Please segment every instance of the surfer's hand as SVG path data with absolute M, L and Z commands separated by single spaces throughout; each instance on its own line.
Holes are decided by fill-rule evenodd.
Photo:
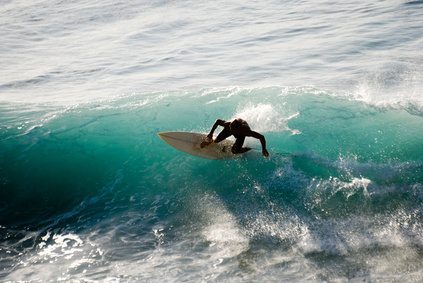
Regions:
M 204 141 L 200 144 L 200 148 L 205 148 L 203 147 L 207 146 L 213 142 L 213 140 L 211 136 L 209 134 Z
M 265 149 L 263 149 L 262 152 L 263 156 L 268 157 L 269 155 L 268 151 Z

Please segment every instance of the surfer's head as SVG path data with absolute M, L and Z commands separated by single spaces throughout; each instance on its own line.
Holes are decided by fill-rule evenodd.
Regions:
M 238 132 L 243 129 L 249 129 L 249 127 L 246 121 L 245 121 L 240 118 L 236 118 L 238 119 L 234 119 L 230 124 L 230 127 L 231 131 L 236 132 Z

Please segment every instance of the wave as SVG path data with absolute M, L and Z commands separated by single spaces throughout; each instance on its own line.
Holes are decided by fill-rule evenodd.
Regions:
M 125 274 L 133 278 L 156 280 L 133 272 L 141 257 L 143 270 L 158 268 L 166 273 L 185 259 L 187 266 L 195 271 L 200 252 L 202 265 L 211 278 L 216 278 L 211 271 L 239 270 L 241 274 L 273 279 L 266 271 L 285 262 L 291 273 L 284 275 L 294 280 L 318 276 L 321 280 L 368 277 L 371 272 L 377 278 L 399 278 L 390 272 L 393 261 L 380 259 L 385 256 L 398 258 L 397 270 L 408 271 L 407 279 L 417 278 L 421 259 L 419 252 L 422 246 L 423 156 L 421 118 L 404 108 L 381 108 L 357 100 L 310 88 L 289 88 L 270 87 L 253 89 L 230 88 L 178 93 L 157 93 L 127 96 L 109 100 L 71 106 L 46 108 L 29 105 L 17 112 L 3 104 L 3 121 L 0 136 L 0 251 L 5 268 L 0 275 L 12 281 L 31 277 L 33 265 L 49 267 L 53 261 L 56 269 L 66 267 L 65 278 L 104 278 L 102 266 L 109 266 L 109 258 L 119 259 L 126 268 Z M 170 130 L 208 132 L 216 118 L 231 119 L 236 117 L 246 118 L 252 128 L 266 135 L 270 158 L 264 158 L 259 151 L 253 151 L 241 158 L 223 161 L 211 161 L 189 156 L 168 146 L 157 137 L 157 132 Z M 123 269 L 108 267 L 107 278 L 118 278 Z M 259 143 L 253 139 L 246 139 L 248 146 L 259 149 Z M 299 265 L 304 272 L 294 272 Z M 53 278 L 45 273 L 43 279 Z
M 168 168 L 175 162 L 189 167 L 201 165 L 205 162 L 177 152 L 163 144 L 156 136 L 156 132 L 168 130 L 179 130 L 207 132 L 216 118 L 230 119 L 240 117 L 246 119 L 254 129 L 265 134 L 273 157 L 266 161 L 253 156 L 254 165 L 263 163 L 262 167 L 271 169 L 252 169 L 251 175 L 266 178 L 290 164 L 296 173 L 283 182 L 295 182 L 298 173 L 306 177 L 303 190 L 315 181 L 328 182 L 324 187 L 338 187 L 331 180 L 341 179 L 348 182 L 365 179 L 377 186 L 408 188 L 415 186 L 420 190 L 423 179 L 422 159 L 423 161 L 421 118 L 403 110 L 390 110 L 375 108 L 361 102 L 333 96 L 308 88 L 283 89 L 273 88 L 208 90 L 197 93 L 184 93 L 176 95 L 158 94 L 125 97 L 105 103 L 91 104 L 52 111 L 40 115 L 40 111 L 27 111 L 15 129 L 12 125 L 2 129 L 1 153 L 2 201 L 4 209 L 26 219 L 29 215 L 46 214 L 50 215 L 77 205 L 86 198 L 97 194 L 115 180 L 117 175 L 123 175 L 123 182 L 147 183 L 150 188 L 163 188 L 159 181 L 168 173 L 171 180 L 186 173 L 184 169 L 174 167 L 175 173 L 169 172 Z M 247 139 L 246 143 L 254 147 L 259 147 L 257 141 Z M 2 218 L 3 223 L 13 223 L 13 217 Z M 204 173 L 202 179 L 217 178 Z M 207 167 L 223 166 L 212 163 Z M 14 124 L 18 120 L 10 119 Z

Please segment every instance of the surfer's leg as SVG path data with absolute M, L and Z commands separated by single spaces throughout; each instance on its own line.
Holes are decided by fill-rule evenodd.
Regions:
M 231 134 L 229 130 L 225 129 L 221 131 L 214 141 L 216 143 L 218 143 L 224 140 L 230 136 L 231 136 Z
M 231 135 L 230 131 L 225 129 L 223 130 L 222 130 L 216 138 L 215 140 L 211 139 L 205 140 L 200 144 L 200 147 L 203 148 L 207 146 L 213 142 L 218 143 L 222 141 Z
M 248 147 L 242 147 L 243 143 L 244 143 L 245 137 L 242 137 L 237 139 L 236 140 L 231 150 L 233 154 L 239 154 L 244 153 L 252 149 Z

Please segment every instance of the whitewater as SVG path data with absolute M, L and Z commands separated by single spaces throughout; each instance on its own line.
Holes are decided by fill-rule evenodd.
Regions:
M 0 228 L 0 282 L 357 282 L 423 282 L 423 29 L 423 1 L 345 1 L 341 3 L 322 1 L 204 1 L 21 1 L 0 1 Z M 230 120 L 239 117 L 245 119 L 253 129 L 265 135 L 270 158 L 263 158 L 258 140 L 247 138 L 246 145 L 256 149 L 238 158 L 227 160 L 206 160 L 179 152 L 162 141 L 156 134 L 163 131 L 208 132 L 216 119 Z

